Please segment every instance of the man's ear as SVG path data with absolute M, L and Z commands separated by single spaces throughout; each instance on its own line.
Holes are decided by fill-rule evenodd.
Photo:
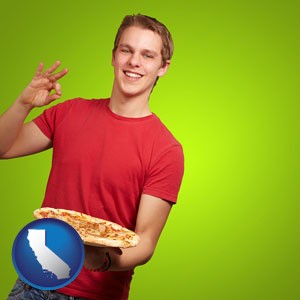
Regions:
M 114 66 L 115 56 L 114 54 L 116 53 L 113 51 L 112 52 L 112 56 L 111 65 Z
M 167 60 L 163 66 L 159 69 L 158 76 L 160 77 L 164 76 L 168 69 L 170 65 L 170 60 Z

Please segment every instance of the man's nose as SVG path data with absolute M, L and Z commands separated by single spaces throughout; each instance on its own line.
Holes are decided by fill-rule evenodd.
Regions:
M 133 53 L 130 57 L 128 63 L 130 65 L 134 67 L 139 67 L 141 63 L 141 59 L 139 54 L 137 53 Z

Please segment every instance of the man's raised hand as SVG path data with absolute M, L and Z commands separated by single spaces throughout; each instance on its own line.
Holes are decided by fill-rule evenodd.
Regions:
M 59 72 L 55 72 L 61 64 L 60 61 L 56 61 L 52 66 L 43 72 L 44 64 L 40 63 L 33 79 L 20 95 L 18 100 L 23 104 L 29 105 L 32 107 L 39 107 L 47 105 L 53 101 L 59 99 L 62 93 L 61 90 L 61 86 L 58 82 L 58 80 L 65 76 L 69 70 L 66 68 Z

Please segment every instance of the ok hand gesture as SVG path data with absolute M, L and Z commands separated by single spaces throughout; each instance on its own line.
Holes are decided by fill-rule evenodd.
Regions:
M 56 61 L 52 66 L 43 72 L 44 64 L 40 63 L 37 69 L 35 76 L 29 84 L 24 90 L 21 94 L 18 99 L 22 104 L 30 105 L 32 107 L 40 107 L 48 104 L 57 99 L 61 97 L 61 86 L 57 81 L 66 75 L 69 69 L 63 69 L 62 71 L 55 73 L 55 72 L 60 65 L 60 61 Z

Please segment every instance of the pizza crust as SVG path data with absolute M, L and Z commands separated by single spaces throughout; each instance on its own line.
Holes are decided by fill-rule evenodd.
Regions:
M 74 228 L 78 233 L 83 241 L 84 244 L 93 246 L 104 247 L 115 247 L 124 248 L 133 247 L 137 245 L 139 241 L 139 237 L 136 233 L 113 222 L 91 216 L 86 214 L 71 210 L 50 208 L 51 207 L 44 207 L 35 210 L 33 214 L 36 219 L 51 218 L 59 219 L 66 222 Z

